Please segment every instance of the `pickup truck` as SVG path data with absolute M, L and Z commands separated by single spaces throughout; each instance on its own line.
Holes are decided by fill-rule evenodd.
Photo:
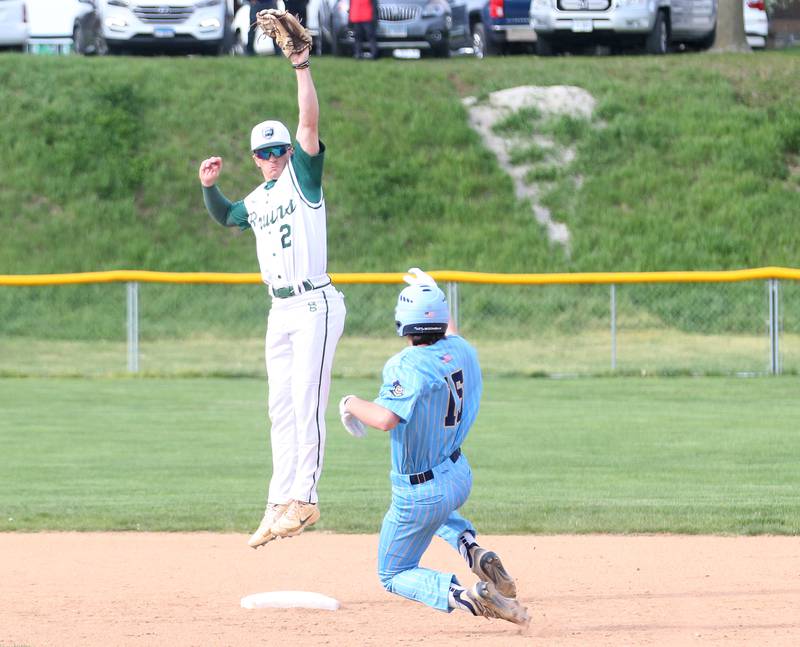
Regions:
M 633 46 L 642 47 L 650 54 L 665 54 L 673 43 L 689 43 L 702 47 L 713 45 L 716 26 L 717 0 L 530 0 L 530 22 L 537 34 L 537 54 L 551 55 L 563 49 L 602 45 L 617 48 Z
M 507 53 L 514 50 L 532 50 L 537 39 L 537 35 L 530 23 L 529 9 L 531 0 L 468 0 L 467 7 L 474 55 L 479 58 L 486 56 Z

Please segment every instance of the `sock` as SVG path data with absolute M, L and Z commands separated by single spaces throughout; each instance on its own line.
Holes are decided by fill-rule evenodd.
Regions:
M 461 555 L 467 562 L 471 569 L 473 566 L 473 550 L 479 547 L 472 532 L 468 531 L 464 531 L 459 537 L 458 544 L 458 548 Z
M 449 589 L 448 600 L 450 608 L 454 609 L 458 609 L 472 613 L 474 615 L 478 615 L 477 611 L 474 605 L 464 594 L 466 591 L 465 587 L 459 585 L 451 584 Z

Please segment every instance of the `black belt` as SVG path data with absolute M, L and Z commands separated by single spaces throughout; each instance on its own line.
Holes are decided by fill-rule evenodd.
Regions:
M 296 293 L 292 285 L 271 290 L 272 295 L 273 297 L 282 299 L 295 296 L 301 293 Z M 325 284 L 316 286 L 308 280 L 303 280 L 302 285 L 305 291 L 310 291 L 330 285 L 331 281 L 329 281 Z
M 409 476 L 409 480 L 412 485 L 418 485 L 434 479 L 434 475 L 432 470 L 427 470 L 427 471 Z M 449 457 L 454 464 L 457 461 L 461 454 L 461 449 L 457 448 Z

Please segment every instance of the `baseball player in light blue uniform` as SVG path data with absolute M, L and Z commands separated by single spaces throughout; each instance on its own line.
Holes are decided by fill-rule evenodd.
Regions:
M 350 395 L 339 401 L 343 426 L 354 436 L 364 436 L 365 425 L 391 432 L 392 502 L 381 527 L 378 563 L 378 574 L 386 590 L 448 612 L 458 608 L 478 616 L 500 618 L 525 626 L 529 621 L 526 609 L 516 600 L 516 584 L 506 571 L 496 553 L 478 546 L 474 526 L 457 512 L 470 495 L 473 474 L 461 447 L 478 413 L 483 385 L 476 351 L 461 337 L 447 334 L 450 316 L 445 296 L 431 277 L 414 267 L 404 279 L 410 284 L 399 295 L 395 315 L 398 334 L 408 338 L 409 346 L 386 362 L 379 396 L 372 402 Z M 436 534 L 460 552 L 480 581 L 470 588 L 461 586 L 454 574 L 419 567 L 419 561 Z

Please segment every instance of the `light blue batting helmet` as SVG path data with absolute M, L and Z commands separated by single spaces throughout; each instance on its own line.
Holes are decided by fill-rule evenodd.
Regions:
M 395 313 L 395 320 L 398 336 L 405 336 L 410 334 L 445 333 L 449 323 L 449 310 L 445 295 L 432 278 L 417 268 L 412 268 L 408 271 L 410 275 L 403 278 L 409 285 L 401 291 L 397 303 Z

